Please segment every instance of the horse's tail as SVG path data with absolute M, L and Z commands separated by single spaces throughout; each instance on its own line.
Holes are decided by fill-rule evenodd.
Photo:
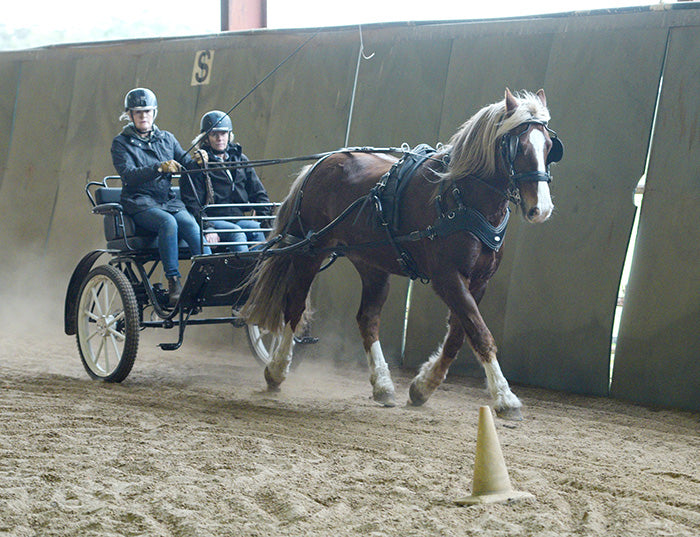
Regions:
M 248 280 L 247 286 L 251 288 L 249 296 L 240 312 L 241 316 L 250 324 L 257 324 L 261 329 L 276 333 L 280 333 L 284 326 L 284 313 L 287 305 L 289 284 L 295 279 L 293 264 L 293 253 L 277 255 L 273 254 L 267 256 L 256 266 Z M 275 220 L 271 237 L 276 237 L 285 234 L 297 211 L 297 203 L 304 180 L 311 167 L 306 165 L 302 170 L 291 186 L 289 193 L 279 208 Z

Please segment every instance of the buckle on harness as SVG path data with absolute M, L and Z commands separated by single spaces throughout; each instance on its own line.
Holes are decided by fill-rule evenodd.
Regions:
M 408 252 L 402 251 L 399 256 L 396 260 L 400 267 L 403 273 L 407 275 L 412 280 L 414 280 L 421 277 L 421 275 L 418 271 L 414 261 Z
M 408 241 L 417 241 L 422 239 L 427 238 L 431 240 L 435 239 L 437 236 L 437 232 L 433 226 L 428 226 L 425 230 L 421 231 L 417 230 L 408 233 Z

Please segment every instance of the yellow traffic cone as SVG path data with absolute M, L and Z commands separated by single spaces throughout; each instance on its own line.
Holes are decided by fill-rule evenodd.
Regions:
M 513 490 L 497 436 L 490 407 L 482 406 L 479 410 L 477 441 L 472 490 L 472 495 L 455 501 L 459 505 L 468 505 L 494 503 L 514 501 L 527 498 L 535 498 L 532 494 Z

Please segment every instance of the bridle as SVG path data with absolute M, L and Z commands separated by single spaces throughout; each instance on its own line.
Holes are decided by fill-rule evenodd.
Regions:
M 500 144 L 502 156 L 509 170 L 509 192 L 519 188 L 521 182 L 551 182 L 551 175 L 549 169 L 551 163 L 560 161 L 563 156 L 563 144 L 555 131 L 549 128 L 546 122 L 542 121 L 531 120 L 520 124 L 514 129 L 508 132 L 503 136 Z M 525 133 L 529 132 L 531 125 L 539 125 L 549 133 L 552 144 L 546 160 L 546 167 L 545 171 L 536 170 L 527 172 L 516 172 L 514 165 L 515 160 L 520 150 L 520 139 Z M 523 126 L 524 124 L 527 128 L 516 134 L 513 132 Z

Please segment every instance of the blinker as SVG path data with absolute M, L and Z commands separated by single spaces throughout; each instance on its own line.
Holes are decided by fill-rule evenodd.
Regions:
M 548 165 L 554 162 L 559 162 L 563 157 L 564 148 L 563 144 L 560 139 L 556 135 L 554 132 L 552 136 L 551 135 L 552 146 L 549 152 L 546 160 L 546 164 Z
M 563 158 L 564 146 L 556 132 L 549 128 L 546 124 L 534 121 L 530 123 L 541 124 L 550 134 L 552 145 L 547 157 L 546 162 L 547 166 L 553 163 L 559 162 Z M 504 159 L 512 166 L 518 152 L 520 135 L 513 134 L 509 132 L 502 138 L 501 148 Z

